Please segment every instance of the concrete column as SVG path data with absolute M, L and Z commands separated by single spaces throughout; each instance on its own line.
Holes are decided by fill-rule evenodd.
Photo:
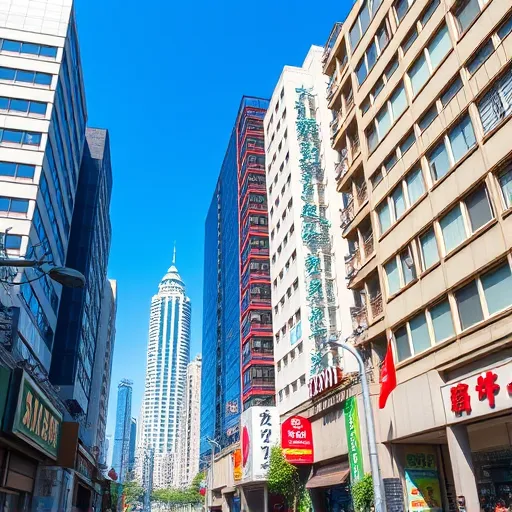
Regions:
M 447 435 L 448 445 L 457 496 L 464 496 L 466 501 L 466 511 L 475 511 L 480 509 L 478 493 L 476 484 L 469 440 L 466 425 L 455 425 L 447 427 Z
M 269 498 L 268 493 L 268 487 L 266 483 L 264 485 L 264 506 L 263 510 L 264 512 L 268 512 L 268 502 Z

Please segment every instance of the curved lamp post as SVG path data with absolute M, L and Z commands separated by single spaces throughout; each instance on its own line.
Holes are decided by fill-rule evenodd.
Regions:
M 86 285 L 86 280 L 82 273 L 72 268 L 57 266 L 52 266 L 51 262 L 42 260 L 18 259 L 4 258 L 0 258 L 0 267 L 9 267 L 32 268 L 38 269 L 49 276 L 53 280 L 64 286 L 71 288 L 82 288 Z
M 328 346 L 338 347 L 348 351 L 356 358 L 358 364 L 362 388 L 362 392 L 366 425 L 367 438 L 370 462 L 374 491 L 375 512 L 385 512 L 386 508 L 383 491 L 377 449 L 373 411 L 371 403 L 369 388 L 363 360 L 358 350 L 353 346 L 347 343 L 341 342 L 333 342 L 329 341 Z

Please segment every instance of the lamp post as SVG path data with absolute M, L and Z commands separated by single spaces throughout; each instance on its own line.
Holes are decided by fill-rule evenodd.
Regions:
M 82 273 L 72 268 L 57 266 L 53 266 L 50 261 L 29 259 L 0 258 L 0 267 L 9 267 L 32 268 L 37 269 L 46 274 L 53 280 L 64 286 L 72 288 L 82 288 L 86 285 L 86 280 Z
M 368 383 L 363 360 L 358 350 L 350 344 L 342 342 L 333 342 L 329 341 L 328 345 L 341 348 L 348 351 L 356 358 L 359 368 L 362 390 L 366 427 L 368 447 L 374 492 L 375 512 L 385 512 L 386 510 L 378 457 L 375 431 L 375 427 Z
M 210 444 L 211 448 L 211 461 L 209 474 L 209 478 L 210 482 L 205 495 L 205 511 L 209 510 L 208 509 L 208 492 L 212 492 L 213 482 L 214 457 L 215 453 L 215 447 L 222 449 L 219 443 L 213 439 L 206 437 L 206 441 Z

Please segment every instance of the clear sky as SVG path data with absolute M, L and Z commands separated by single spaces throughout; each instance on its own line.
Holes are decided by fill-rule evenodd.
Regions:
M 344 20 L 353 0 L 262 0 L 251 2 L 235 0 L 200 0 L 184 2 L 173 0 L 76 0 L 78 25 L 90 126 L 108 128 L 110 132 L 114 183 L 111 211 L 113 237 L 108 276 L 118 281 L 117 329 L 107 432 L 113 434 L 118 383 L 123 377 L 134 380 L 133 416 L 138 416 L 144 383 L 150 299 L 171 262 L 174 239 L 177 245 L 177 265 L 192 301 L 192 358 L 201 348 L 203 249 L 204 221 L 242 94 L 270 97 L 284 65 L 301 65 L 312 43 L 324 46 L 334 22 Z

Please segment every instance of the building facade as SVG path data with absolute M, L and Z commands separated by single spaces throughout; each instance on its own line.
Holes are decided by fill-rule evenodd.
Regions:
M 174 488 L 189 488 L 193 480 L 199 472 L 199 457 L 201 398 L 201 372 L 202 360 L 200 354 L 187 366 L 187 379 L 184 402 L 180 420 L 179 433 L 177 443 L 177 453 L 175 461 L 174 480 Z
M 140 422 L 140 443 L 139 452 L 152 448 L 154 452 L 154 469 L 155 487 L 169 487 L 172 482 L 172 461 L 175 454 L 180 415 L 185 396 L 187 364 L 189 360 L 190 340 L 191 304 L 186 294 L 185 286 L 176 268 L 174 254 L 173 263 L 160 283 L 158 293 L 152 298 L 148 342 L 146 380 Z
M 131 418 L 130 431 L 129 456 L 128 454 L 128 468 L 127 470 L 131 477 L 135 469 L 136 448 L 137 434 L 137 421 L 135 418 Z
M 112 466 L 116 472 L 120 483 L 124 482 L 130 466 L 130 441 L 132 426 L 132 415 L 131 417 L 133 385 L 132 381 L 125 379 L 118 384 L 118 392 L 116 414 L 116 419 Z

